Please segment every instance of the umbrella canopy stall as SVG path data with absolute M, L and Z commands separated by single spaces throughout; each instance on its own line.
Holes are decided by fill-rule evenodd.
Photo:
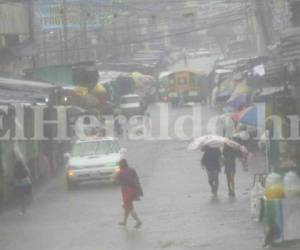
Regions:
M 144 85 L 144 75 L 138 72 L 133 72 L 132 74 L 131 72 L 131 77 L 132 77 L 135 83 L 136 87 L 140 87 Z
M 234 113 L 231 117 L 234 121 L 247 125 L 249 125 L 259 127 L 263 127 L 265 126 L 266 116 L 265 104 L 263 103 L 257 103 L 241 111 Z
M 239 107 L 244 107 L 250 104 L 250 98 L 253 91 L 247 84 L 246 81 L 241 81 L 236 87 L 230 98 L 227 101 L 227 105 L 231 106 L 237 109 L 241 108 Z
M 156 91 L 155 83 L 155 79 L 151 76 L 149 75 L 145 75 L 138 72 L 134 72 L 130 74 L 135 83 L 135 87 L 136 91 L 140 96 L 147 97 L 155 95 Z
M 227 78 L 226 80 L 219 84 L 218 91 L 216 95 L 216 102 L 219 103 L 223 103 L 227 101 L 229 99 L 233 92 L 235 88 L 235 85 L 231 78 Z

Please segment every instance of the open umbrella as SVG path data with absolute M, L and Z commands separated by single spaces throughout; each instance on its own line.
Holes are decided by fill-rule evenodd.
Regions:
M 207 146 L 215 148 L 222 147 L 226 144 L 228 146 L 238 151 L 243 151 L 245 150 L 243 146 L 239 144 L 234 141 L 224 137 L 215 135 L 205 135 L 207 136 L 203 136 L 196 138 L 190 145 L 189 143 L 188 149 L 191 150 L 201 149 Z
M 245 146 L 243 146 L 240 144 L 236 143 L 236 142 L 224 137 L 213 135 L 206 135 L 208 136 L 203 136 L 196 139 L 188 146 L 189 151 L 190 150 L 202 149 L 206 146 L 212 147 L 215 148 L 222 147 L 226 145 L 230 147 L 240 153 L 240 157 L 239 158 L 241 162 L 245 169 L 249 168 L 248 167 L 249 153 Z
M 245 109 L 232 115 L 232 119 L 243 124 L 262 127 L 265 125 L 265 104 L 263 103 L 258 103 Z
M 221 91 L 217 93 L 217 97 L 230 97 L 232 93 L 232 91 L 230 90 L 225 90 Z
M 136 86 L 143 86 L 143 83 L 144 75 L 138 72 L 133 72 L 131 75 L 131 76 L 134 81 Z

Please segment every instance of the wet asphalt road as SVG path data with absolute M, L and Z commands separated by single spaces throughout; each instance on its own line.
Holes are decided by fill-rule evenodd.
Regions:
M 218 201 L 212 201 L 205 173 L 199 165 L 200 157 L 200 152 L 190 152 L 186 150 L 187 142 L 174 139 L 163 141 L 132 141 L 122 140 L 122 144 L 128 148 L 128 158 L 131 165 L 136 168 L 139 174 L 144 188 L 145 196 L 141 202 L 136 203 L 136 208 L 143 222 L 143 227 L 139 230 L 132 229 L 134 221 L 130 221 L 127 229 L 117 226 L 122 217 L 121 197 L 119 187 L 108 184 L 101 185 L 96 183 L 83 185 L 77 190 L 71 192 L 67 191 L 63 174 L 55 179 L 36 192 L 35 200 L 27 214 L 23 216 L 18 215 L 17 210 L 8 211 L 0 216 L 0 250 L 115 250 L 194 249 L 221 249 L 225 250 L 240 249 L 260 249 L 262 241 L 261 228 L 250 220 L 249 205 L 249 189 L 251 185 L 251 174 L 239 171 L 237 184 L 238 188 L 236 200 L 230 200 L 227 196 L 224 173 L 221 177 L 221 186 L 220 197 Z M 182 108 L 170 111 L 169 123 L 170 129 L 179 115 L 189 113 L 191 108 Z M 152 106 L 151 111 L 151 117 L 158 128 L 158 106 Z M 214 114 L 206 107 L 203 114 L 207 118 Z M 189 124 L 185 127 L 189 130 Z
M 218 201 L 212 200 L 205 172 L 200 167 L 200 153 L 186 151 L 187 142 L 173 138 L 169 140 L 135 141 L 122 140 L 122 145 L 128 148 L 128 159 L 132 167 L 136 168 L 140 176 L 145 195 L 142 201 L 136 203 L 136 209 L 143 222 L 143 227 L 137 231 L 133 229 L 133 220 L 129 221 L 128 229 L 117 226 L 122 217 L 121 194 L 118 186 L 107 184 L 101 184 L 95 183 L 81 186 L 78 190 L 71 192 L 67 191 L 63 174 L 51 181 L 35 192 L 34 202 L 25 216 L 20 216 L 15 208 L 0 215 L 0 250 L 129 250 L 184 249 L 233 250 L 248 250 L 261 249 L 262 243 L 262 228 L 250 219 L 250 204 L 249 195 L 252 182 L 252 173 L 245 173 L 238 167 L 237 180 L 237 199 L 228 199 L 224 173 L 221 174 L 220 193 Z M 170 109 L 169 117 L 159 118 L 159 106 L 155 105 L 150 110 L 154 128 L 154 134 L 157 135 L 160 120 L 169 120 L 168 126 L 171 130 L 177 118 L 184 114 L 191 112 L 191 108 Z M 192 67 L 207 70 L 212 66 L 212 59 L 189 60 Z M 206 121 L 216 114 L 206 106 L 201 114 L 204 118 L 202 126 L 206 125 Z M 186 131 L 191 132 L 192 128 L 188 121 L 186 125 Z M 257 168 L 257 161 L 252 161 L 252 167 Z M 177 69 L 182 67 L 182 62 L 173 67 Z

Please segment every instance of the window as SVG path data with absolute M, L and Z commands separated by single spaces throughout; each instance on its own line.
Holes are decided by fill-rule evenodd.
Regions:
M 72 152 L 72 156 L 79 156 L 77 157 L 86 156 L 98 155 L 107 154 L 117 153 L 120 151 L 120 147 L 118 143 L 115 141 L 106 140 L 108 141 L 83 142 L 77 143 L 74 147 Z

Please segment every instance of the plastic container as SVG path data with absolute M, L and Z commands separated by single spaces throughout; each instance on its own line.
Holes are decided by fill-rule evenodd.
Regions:
M 266 180 L 266 189 L 265 194 L 268 200 L 269 199 L 281 199 L 283 198 L 285 193 L 284 191 L 284 187 L 283 182 L 280 175 L 279 175 L 275 173 L 270 173 L 272 174 L 269 174 Z
M 291 171 L 287 173 L 284 178 L 284 185 L 285 195 L 287 198 L 291 198 L 298 197 L 300 196 L 300 179 L 296 173 L 292 171 Z
M 274 173 L 270 173 L 267 177 L 266 180 L 266 188 L 267 186 L 276 185 L 280 185 L 284 184 L 282 182 L 281 176 L 279 174 L 272 172 Z
M 261 204 L 263 197 L 265 193 L 265 189 L 260 182 L 256 182 L 252 190 L 251 191 L 251 218 L 256 221 L 259 221 L 261 208 Z

